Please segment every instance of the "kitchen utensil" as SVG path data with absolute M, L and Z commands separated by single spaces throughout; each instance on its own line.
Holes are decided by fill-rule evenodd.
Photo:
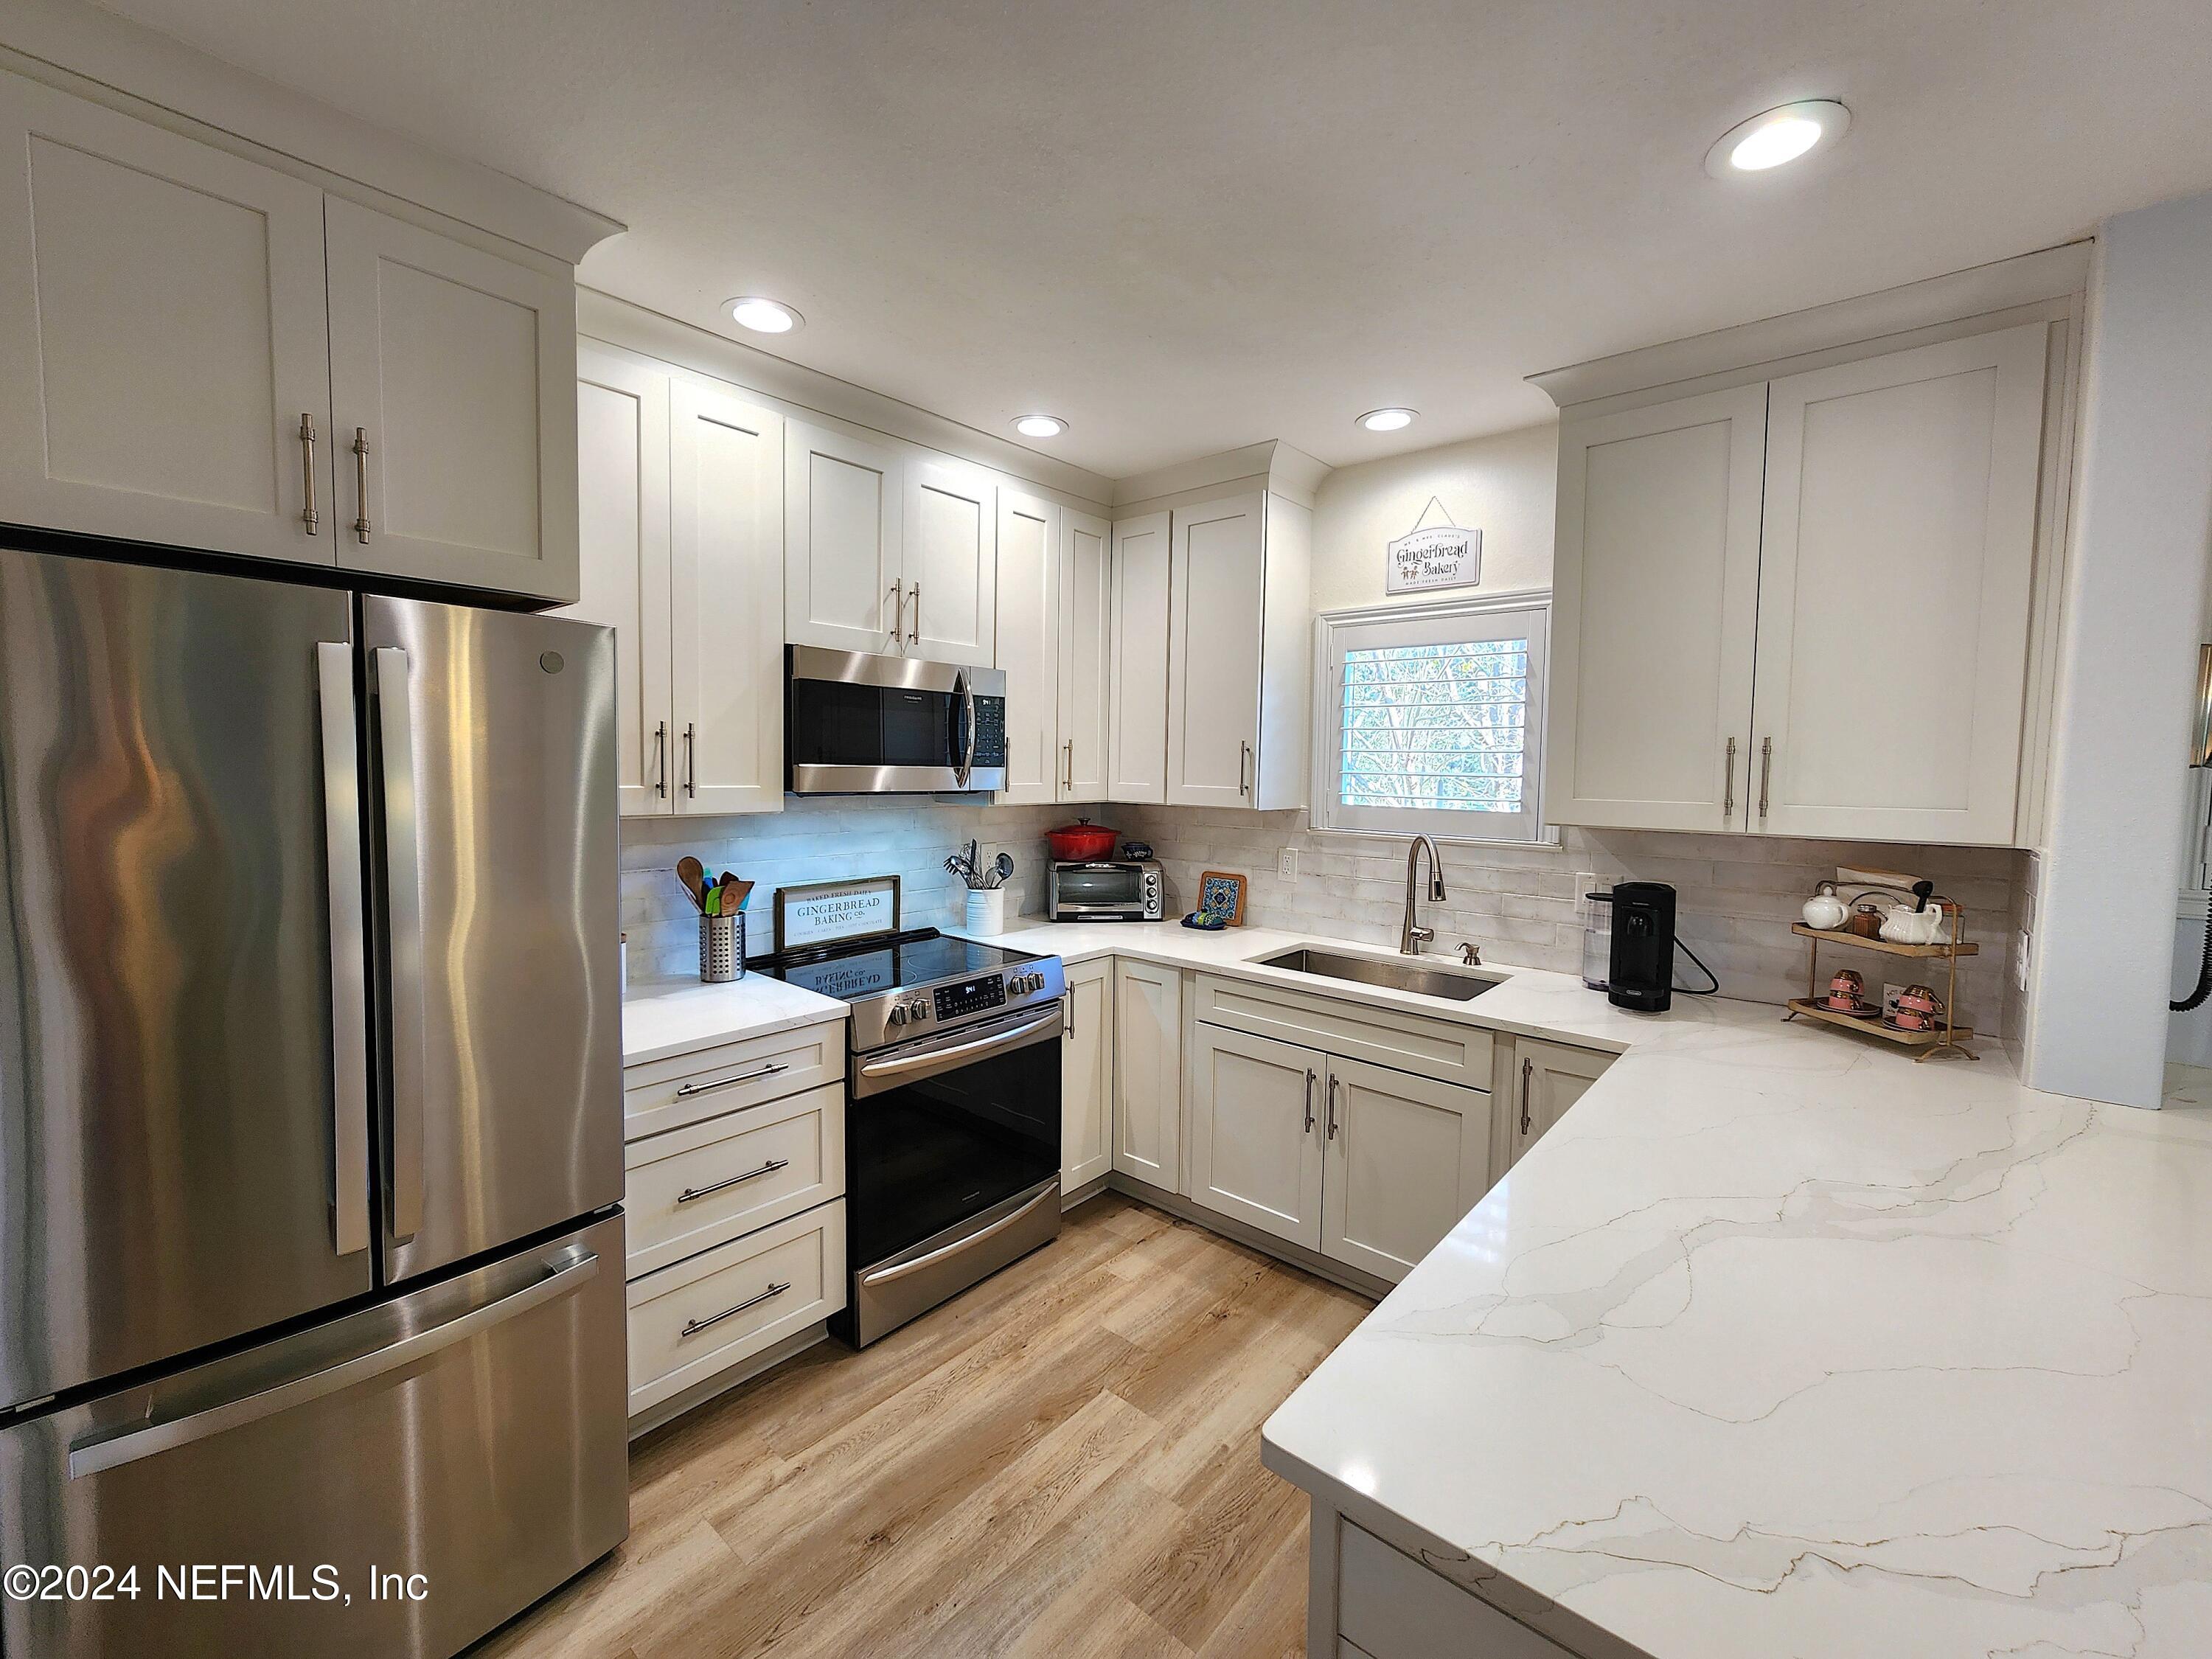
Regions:
M 720 879 L 719 914 L 726 915 L 733 915 L 743 907 L 745 896 L 750 892 L 751 884 L 741 881 L 732 872 L 725 872 Z
M 1003 887 L 1015 872 L 1014 861 L 1009 854 L 1002 852 L 998 856 L 994 865 L 988 885 L 994 888 Z
M 715 917 L 720 915 L 720 898 L 721 890 L 719 884 L 704 887 L 701 907 L 702 915 L 708 917 Z
M 1826 931 L 1835 931 L 1844 927 L 1849 917 L 1849 908 L 1838 895 L 1834 881 L 1823 880 L 1817 884 L 1814 894 L 1806 900 L 1802 908 L 1802 918 L 1806 926 Z
M 694 856 L 685 855 L 678 863 L 675 872 L 696 905 L 704 910 L 704 868 L 700 860 Z
M 1047 838 L 1052 858 L 1059 861 L 1080 862 L 1105 859 L 1111 856 L 1118 838 L 1118 832 L 1109 828 L 1092 825 L 1087 818 L 1079 818 L 1077 823 L 1048 831 Z
M 1913 884 L 1911 890 L 1915 898 L 1914 908 L 1916 912 L 1924 911 L 1927 908 L 1929 897 L 1933 890 L 1933 881 L 1923 880 Z

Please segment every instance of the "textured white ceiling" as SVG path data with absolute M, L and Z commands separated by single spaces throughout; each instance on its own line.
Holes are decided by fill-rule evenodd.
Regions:
M 1541 420 L 1550 410 L 1523 374 L 1941 273 L 2076 237 L 2108 212 L 2212 185 L 2212 127 L 2204 100 L 2212 9 L 2199 0 L 1723 0 L 1287 4 L 1263 0 L 114 0 L 112 8 L 248 69 L 617 216 L 632 228 L 588 257 L 586 283 L 1004 436 L 1012 416 L 1042 408 L 1072 422 L 1048 451 L 1112 477 L 1272 437 L 1338 464 Z M 1721 183 L 1702 173 L 1705 149 L 1732 123 L 1774 104 L 1811 94 L 1844 99 L 1856 125 L 1834 151 L 1766 178 Z M 787 299 L 808 325 L 776 343 L 737 331 L 717 302 L 745 291 Z M 1384 403 L 1417 406 L 1423 420 L 1389 437 L 1355 431 L 1352 416 Z

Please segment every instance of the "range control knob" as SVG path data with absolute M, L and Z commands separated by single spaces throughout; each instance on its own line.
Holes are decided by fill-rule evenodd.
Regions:
M 889 1008 L 886 1017 L 887 1024 L 896 1027 L 903 1025 L 907 1022 L 908 1013 L 905 1006 L 901 1004 L 894 1004 Z
M 924 1021 L 929 1018 L 931 1010 L 927 999 L 916 999 L 909 1006 L 909 1012 L 912 1018 L 916 1021 Z

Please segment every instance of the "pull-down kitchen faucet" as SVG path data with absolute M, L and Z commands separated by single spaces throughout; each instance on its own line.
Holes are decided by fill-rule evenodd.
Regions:
M 1406 879 L 1405 913 L 1400 949 L 1402 954 L 1419 955 L 1423 945 L 1435 938 L 1435 929 L 1417 925 L 1418 877 L 1420 852 L 1425 846 L 1428 852 L 1431 869 L 1430 897 L 1432 902 L 1443 902 L 1448 896 L 1442 874 L 1440 856 L 1434 843 L 1427 835 L 1416 835 L 1409 845 Z

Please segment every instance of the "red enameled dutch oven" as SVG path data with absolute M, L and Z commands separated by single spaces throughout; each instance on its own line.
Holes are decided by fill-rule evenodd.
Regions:
M 1115 849 L 1118 832 L 1111 828 L 1093 825 L 1085 818 L 1074 824 L 1048 831 L 1047 838 L 1051 856 L 1055 861 L 1077 862 L 1098 860 L 1110 857 Z

